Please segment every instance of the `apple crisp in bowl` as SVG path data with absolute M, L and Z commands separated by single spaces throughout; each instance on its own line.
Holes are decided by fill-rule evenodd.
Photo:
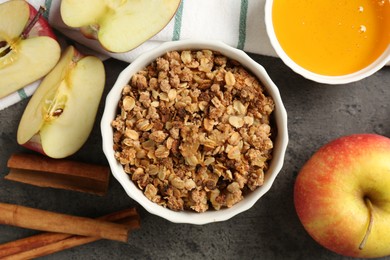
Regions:
M 150 212 L 174 222 L 182 223 L 203 224 L 228 219 L 241 212 L 248 209 L 269 189 L 282 166 L 288 140 L 287 129 L 287 116 L 277 88 L 272 82 L 263 68 L 243 52 L 219 42 L 193 41 L 168 42 L 141 56 L 122 72 L 107 98 L 105 110 L 101 124 L 104 150 L 115 178 L 120 182 L 129 196 L 134 199 Z

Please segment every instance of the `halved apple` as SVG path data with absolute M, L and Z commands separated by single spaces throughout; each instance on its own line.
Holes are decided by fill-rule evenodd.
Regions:
M 131 50 L 144 42 L 156 34 L 167 25 L 174 15 L 180 4 L 181 0 L 87 0 L 83 1 L 75 0 L 62 0 L 60 9 L 62 18 L 66 25 L 75 28 L 80 28 L 81 33 L 88 38 L 97 39 L 106 50 L 113 52 L 123 52 Z
M 22 88 L 46 75 L 56 64 L 60 57 L 61 50 L 59 45 L 52 30 L 45 19 L 41 17 L 37 10 L 25 1 L 20 0 L 6 2 L 0 5 L 0 98 L 6 96 L 19 89 Z
M 31 98 L 22 116 L 17 133 L 17 142 L 26 147 L 39 152 L 53 158 L 63 158 L 73 154 L 81 148 L 89 136 L 93 126 L 105 84 L 105 71 L 102 61 L 93 56 L 82 56 L 73 46 L 69 46 L 64 52 L 59 62 L 53 69 L 43 80 Z

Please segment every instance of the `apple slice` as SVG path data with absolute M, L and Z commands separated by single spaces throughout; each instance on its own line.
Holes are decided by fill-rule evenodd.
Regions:
M 61 3 L 61 15 L 65 24 L 71 27 L 80 28 L 81 33 L 90 38 L 97 39 L 106 50 L 113 52 L 123 52 L 131 50 L 144 42 L 156 34 L 167 25 L 174 15 L 180 4 L 181 0 L 125 0 L 121 1 L 113 0 L 90 0 L 86 1 L 70 0 L 63 0 Z
M 53 32 L 47 23 L 35 9 L 25 1 L 18 0 L 2 3 L 0 6 L 0 98 L 5 96 L 43 77 L 55 66 L 59 59 L 61 50 Z
M 64 158 L 74 153 L 80 149 L 87 139 L 92 129 L 105 84 L 105 73 L 102 61 L 95 57 L 81 55 L 73 46 L 69 46 L 64 52 L 59 62 L 54 68 L 44 79 L 33 95 L 26 108 L 19 124 L 17 135 L 17 142 L 26 147 L 44 154 L 53 158 Z

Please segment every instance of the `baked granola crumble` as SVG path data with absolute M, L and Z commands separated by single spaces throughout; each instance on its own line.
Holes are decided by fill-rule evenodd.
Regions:
M 224 207 L 230 207 L 241 200 L 246 193 L 254 190 L 263 184 L 265 172 L 272 156 L 274 130 L 271 123 L 271 118 L 274 107 L 274 102 L 257 79 L 236 61 L 230 59 L 219 53 L 208 50 L 185 50 L 168 52 L 134 75 L 123 89 L 116 118 L 112 121 L 115 157 L 123 166 L 124 170 L 151 201 L 175 211 L 191 209 L 197 212 L 203 212 L 211 208 L 218 210 Z

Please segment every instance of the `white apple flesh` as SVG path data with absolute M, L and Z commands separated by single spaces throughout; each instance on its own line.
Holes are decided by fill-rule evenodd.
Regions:
M 88 0 L 84 1 L 72 0 L 63 0 L 61 3 L 61 15 L 65 24 L 71 27 L 80 28 L 81 33 L 90 38 L 97 39 L 106 50 L 113 52 L 124 52 L 135 48 L 156 34 L 167 25 L 174 15 L 180 4 L 181 0 L 125 0 L 121 1 L 113 0 Z
M 320 148 L 305 164 L 300 171 L 296 180 L 294 191 L 294 202 L 298 216 L 304 227 L 317 242 L 332 251 L 342 255 L 356 257 L 382 257 L 390 254 L 390 138 L 374 134 L 356 134 L 336 139 Z
M 55 66 L 59 59 L 61 50 L 53 32 L 43 18 L 39 18 L 36 22 L 22 38 L 22 36 L 30 22 L 37 13 L 35 9 L 25 1 L 18 0 L 6 2 L 0 5 L 0 98 L 8 95 L 43 77 Z
M 98 58 L 91 56 L 82 56 L 73 46 L 69 46 L 64 52 L 59 62 L 54 68 L 44 79 L 33 95 L 26 108 L 19 124 L 17 135 L 17 139 L 18 143 L 26 147 L 34 150 L 53 158 L 63 158 L 71 155 L 80 149 L 89 136 L 92 129 L 105 84 L 105 73 L 103 63 Z

